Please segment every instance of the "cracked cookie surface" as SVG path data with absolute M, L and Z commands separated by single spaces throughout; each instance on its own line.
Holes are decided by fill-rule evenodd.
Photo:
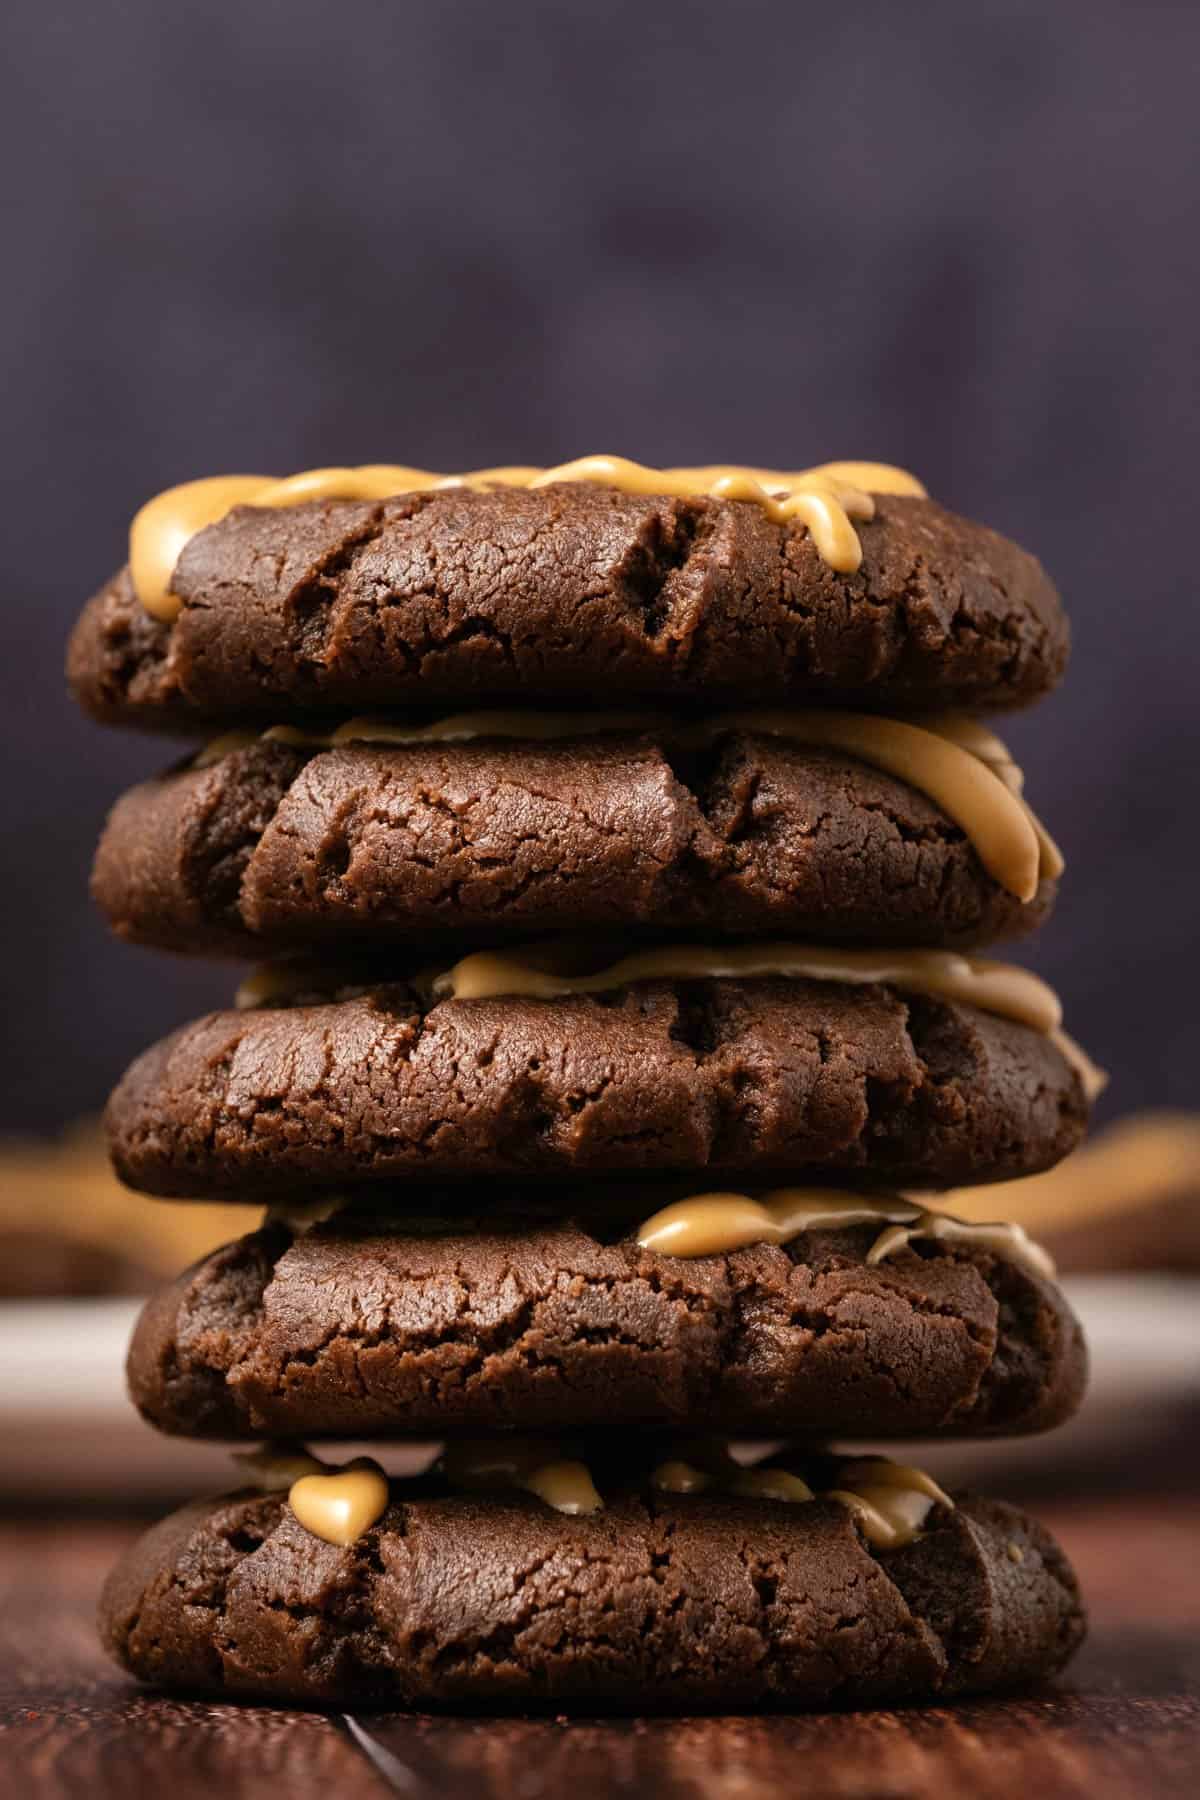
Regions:
M 925 499 L 880 495 L 875 518 L 859 526 L 863 565 L 851 576 L 825 565 L 803 527 L 776 525 L 755 506 L 727 501 L 648 499 L 579 484 L 535 490 L 450 491 L 403 496 L 382 503 L 315 502 L 280 510 L 240 507 L 186 544 L 172 581 L 183 607 L 171 624 L 146 614 L 124 569 L 88 604 L 71 639 L 67 672 L 81 706 L 97 719 L 186 732 L 202 725 L 344 709 L 561 698 L 591 706 L 606 692 L 677 701 L 822 701 L 887 709 L 1000 708 L 1028 703 L 1057 685 L 1065 665 L 1069 636 L 1058 595 L 1037 561 L 1010 541 Z
M 129 1671 L 165 1690 L 349 1707 L 608 1707 L 632 1711 L 883 1704 L 991 1691 L 1044 1678 L 1064 1665 L 1084 1635 L 1084 1619 L 1073 1572 L 1049 1535 L 1015 1508 L 970 1497 L 936 1509 L 923 1536 L 902 1550 L 872 1553 L 847 1509 L 827 1499 L 802 1504 L 633 1493 L 606 1496 L 605 1510 L 585 1518 L 568 1518 L 529 1496 L 448 1495 L 399 1483 L 381 1520 L 347 1549 L 325 1543 L 304 1530 L 282 1496 L 240 1495 L 194 1503 L 158 1524 L 128 1551 L 107 1582 L 100 1607 L 101 1636 Z
M 1087 1360 L 1078 1323 L 1056 1285 L 990 1256 L 928 1246 L 877 1266 L 864 1260 L 879 1227 L 805 1233 L 786 1247 L 759 1245 L 692 1260 L 641 1250 L 630 1232 L 573 1216 L 554 1219 L 551 1199 L 536 1218 L 516 1199 L 497 1196 L 484 1215 L 462 1218 L 463 1196 L 404 1191 L 375 1213 L 360 1208 L 296 1237 L 276 1224 L 213 1253 L 148 1302 L 134 1334 L 128 1365 L 130 1392 L 145 1418 L 167 1432 L 225 1438 L 438 1437 L 464 1432 L 660 1427 L 690 1436 L 879 1437 L 1004 1434 L 1045 1430 L 1071 1416 L 1082 1396 Z M 639 1201 L 624 1183 L 609 1198 L 625 1216 Z M 394 1222 L 395 1207 L 426 1214 L 420 1227 Z M 642 1206 L 647 1215 L 664 1195 L 649 1185 Z
M 964 1185 L 1033 1173 L 1062 1158 L 1083 1136 L 1088 1110 L 1080 1077 L 1051 1039 L 1024 1025 L 960 1004 L 902 995 L 889 988 L 764 977 L 686 982 L 653 980 L 596 997 L 431 1000 L 406 983 L 375 986 L 329 1002 L 210 1014 L 172 1034 L 136 1059 L 111 1097 L 105 1118 L 117 1173 L 132 1187 L 166 1195 L 238 1194 L 245 1199 L 389 1178 L 655 1170 L 785 1171 L 790 1181 L 832 1172 L 901 1187 Z
M 212 765 L 184 767 L 134 788 L 118 801 L 99 844 L 92 893 L 120 936 L 167 949 L 251 954 L 323 941 L 396 942 L 420 933 L 503 935 L 602 926 L 690 926 L 836 942 L 969 947 L 1032 930 L 1049 914 L 1057 884 L 1047 880 L 1024 906 L 987 874 L 961 829 L 911 786 L 848 757 L 733 732 L 708 756 L 674 757 L 650 737 L 591 737 L 552 745 L 502 742 L 388 749 L 359 745 L 309 752 L 268 740 L 233 750 Z

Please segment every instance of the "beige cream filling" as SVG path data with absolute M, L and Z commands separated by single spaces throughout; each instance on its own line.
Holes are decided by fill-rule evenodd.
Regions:
M 396 464 L 309 470 L 284 479 L 258 475 L 231 475 L 205 478 L 168 489 L 140 508 L 131 525 L 129 560 L 134 589 L 148 613 L 167 622 L 175 617 L 182 603 L 170 589 L 175 567 L 188 539 L 239 505 L 280 508 L 315 500 L 380 501 L 407 493 L 462 487 L 479 490 L 495 486 L 536 489 L 557 482 L 584 482 L 644 496 L 709 497 L 757 504 L 775 522 L 797 520 L 807 528 L 822 559 L 837 572 L 854 573 L 860 565 L 863 551 L 853 524 L 873 518 L 875 492 L 923 496 L 926 490 L 911 474 L 890 465 L 868 462 L 833 462 L 789 473 L 731 464 L 686 468 L 655 468 L 609 455 L 592 455 L 548 468 L 512 465 L 447 475 Z
M 742 732 L 776 737 L 799 745 L 839 751 L 893 776 L 929 797 L 968 837 L 987 872 L 1024 903 L 1033 899 L 1041 880 L 1056 879 L 1064 870 L 1062 855 L 1022 797 L 1023 776 L 999 738 L 952 714 L 908 721 L 837 710 L 746 709 L 726 712 L 692 724 L 655 711 L 586 714 L 522 710 L 467 712 L 420 726 L 385 718 L 357 717 L 325 733 L 278 725 L 262 733 L 264 739 L 305 748 L 332 748 L 355 743 L 385 746 L 451 745 L 488 737 L 550 741 L 593 733 L 651 733 L 680 748 L 702 748 L 728 732 Z M 202 768 L 255 741 L 255 733 L 238 731 L 221 736 L 200 753 L 193 766 Z

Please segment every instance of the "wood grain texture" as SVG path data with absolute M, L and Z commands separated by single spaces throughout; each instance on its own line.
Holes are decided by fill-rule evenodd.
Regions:
M 47 1800 L 169 1794 L 172 1800 L 241 1800 L 271 1794 L 293 1800 L 375 1800 L 392 1792 L 459 1800 L 561 1800 L 561 1796 L 654 1796 L 654 1800 L 772 1799 L 802 1788 L 807 1800 L 917 1800 L 932 1795 L 970 1795 L 971 1800 L 1143 1800 L 1193 1796 L 1200 1785 L 1200 1505 L 1186 1497 L 1160 1501 L 1139 1497 L 1086 1505 L 1044 1505 L 1038 1510 L 1076 1563 L 1093 1611 L 1093 1639 L 1061 1683 L 1036 1695 L 941 1708 L 790 1717 L 612 1721 L 500 1720 L 391 1716 L 361 1720 L 376 1748 L 376 1764 L 344 1723 L 331 1715 L 170 1700 L 144 1693 L 103 1660 L 91 1617 L 103 1574 L 142 1521 L 0 1521 L 0 1790 Z

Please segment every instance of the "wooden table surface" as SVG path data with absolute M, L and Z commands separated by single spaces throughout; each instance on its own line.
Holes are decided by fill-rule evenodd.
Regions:
M 92 1623 L 98 1585 L 123 1544 L 142 1524 L 126 1520 L 0 1518 L 0 1792 L 38 1800 L 168 1795 L 173 1800 L 278 1796 L 280 1800 L 354 1800 L 391 1794 L 498 1800 L 634 1795 L 665 1800 L 746 1800 L 800 1793 L 808 1800 L 905 1800 L 905 1796 L 966 1795 L 972 1800 L 1124 1800 L 1200 1795 L 1200 1503 L 1180 1493 L 1158 1499 L 1136 1494 L 1101 1501 L 1044 1503 L 1037 1509 L 1075 1559 L 1094 1621 L 1090 1642 L 1061 1683 L 1036 1695 L 940 1708 L 817 1716 L 617 1721 L 492 1720 L 397 1716 L 352 1721 L 320 1714 L 170 1700 L 142 1692 L 102 1659 Z

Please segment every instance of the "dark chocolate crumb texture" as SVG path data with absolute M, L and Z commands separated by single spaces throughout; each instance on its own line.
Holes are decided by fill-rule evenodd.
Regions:
M 88 604 L 71 639 L 68 677 L 82 707 L 98 720 L 186 732 L 217 722 L 265 721 L 333 710 L 524 699 L 594 703 L 598 692 L 672 701 L 824 702 L 903 710 L 947 707 L 991 710 L 1027 704 L 1054 688 L 1065 669 L 1069 634 L 1058 596 L 1038 562 L 1006 539 L 916 494 L 880 494 L 856 531 L 862 559 L 854 570 L 831 567 L 801 518 L 778 521 L 759 505 L 728 499 L 636 494 L 577 482 L 540 488 L 445 489 L 370 500 L 323 499 L 285 506 L 241 505 L 186 540 L 170 577 L 175 616 L 154 616 L 139 597 L 127 567 Z
M 542 1473 L 581 1496 L 569 1513 L 529 1492 L 453 1492 L 437 1478 L 388 1486 L 364 1469 L 358 1479 L 377 1494 L 350 1542 L 326 1541 L 300 1520 L 356 1506 L 357 1495 L 319 1496 L 322 1477 L 301 1477 L 289 1495 L 245 1492 L 184 1507 L 135 1543 L 108 1580 L 101 1603 L 101 1632 L 113 1655 L 138 1678 L 170 1691 L 343 1707 L 439 1708 L 583 1707 L 646 1711 L 887 1704 L 1001 1690 L 1054 1674 L 1084 1636 L 1084 1619 L 1073 1572 L 1050 1536 L 1014 1508 L 970 1497 L 917 1494 L 920 1528 L 878 1547 L 878 1510 L 853 1490 L 880 1469 L 806 1471 L 816 1488 L 791 1474 L 738 1491 L 662 1491 L 653 1483 L 601 1482 L 602 1501 L 582 1464 L 560 1464 Z M 688 1464 L 668 1464 L 672 1485 L 686 1485 Z M 867 1487 L 887 1513 L 889 1490 Z
M 779 1242 L 748 1242 L 740 1208 L 725 1208 L 727 1250 L 678 1256 L 653 1245 L 673 1242 L 687 1203 L 671 1196 L 691 1190 L 624 1184 L 607 1195 L 585 1190 L 590 1216 L 548 1196 L 539 1209 L 509 1193 L 491 1195 L 486 1213 L 463 1217 L 461 1193 L 403 1193 L 346 1211 L 305 1231 L 279 1221 L 209 1256 L 147 1304 L 128 1358 L 131 1394 L 147 1420 L 169 1433 L 214 1437 L 441 1437 L 465 1431 L 662 1427 L 690 1435 L 717 1432 L 768 1437 L 883 1437 L 1010 1434 L 1048 1429 L 1072 1414 L 1082 1394 L 1087 1360 L 1078 1323 L 1053 1280 L 1036 1264 L 1023 1266 L 1024 1240 L 999 1228 L 968 1228 L 949 1240 L 929 1236 L 917 1208 L 852 1195 L 794 1195 L 793 1214 L 829 1220 Z M 889 1247 L 887 1219 L 916 1214 L 917 1232 Z M 838 1228 L 837 1202 L 879 1214 L 867 1224 Z M 715 1202 L 703 1201 L 691 1213 L 709 1225 Z
M 92 892 L 116 931 L 133 941 L 175 950 L 245 954 L 318 943 L 388 943 L 431 933 L 496 939 L 541 930 L 686 927 L 799 936 L 821 941 L 968 947 L 1031 931 L 1051 910 L 1061 859 L 1042 853 L 1023 801 L 964 749 L 911 726 L 859 719 L 858 730 L 898 732 L 933 751 L 935 787 L 944 765 L 972 789 L 959 809 L 967 828 L 912 784 L 854 757 L 762 732 L 730 729 L 709 746 L 680 748 L 668 731 L 613 732 L 537 741 L 539 717 L 479 714 L 456 727 L 469 741 L 296 743 L 274 740 L 224 746 L 124 795 L 111 815 L 95 861 Z M 487 736 L 500 727 L 531 732 L 525 740 Z M 847 715 L 824 714 L 815 725 L 838 723 Z
M 639 1169 L 819 1173 L 920 1188 L 998 1180 L 1047 1168 L 1079 1143 L 1089 1110 L 1086 1083 L 1062 1035 L 972 1004 L 875 983 L 772 976 L 681 979 L 668 971 L 734 968 L 761 949 L 708 952 L 677 945 L 593 978 L 603 991 L 575 992 L 514 959 L 468 958 L 434 982 L 375 985 L 326 1002 L 213 1013 L 174 1033 L 136 1060 L 109 1101 L 106 1126 L 117 1171 L 131 1186 L 162 1195 L 295 1195 L 298 1185 L 333 1186 L 413 1175 L 562 1174 Z M 896 969 L 965 975 L 950 991 L 978 992 L 986 1005 L 997 981 L 1039 1005 L 1050 993 L 1028 973 L 936 952 L 895 952 Z M 826 951 L 797 967 L 858 967 L 867 953 Z M 761 967 L 774 967 L 778 947 L 763 946 Z M 548 982 L 547 993 L 512 990 L 525 982 Z M 646 974 L 660 956 L 667 978 Z

